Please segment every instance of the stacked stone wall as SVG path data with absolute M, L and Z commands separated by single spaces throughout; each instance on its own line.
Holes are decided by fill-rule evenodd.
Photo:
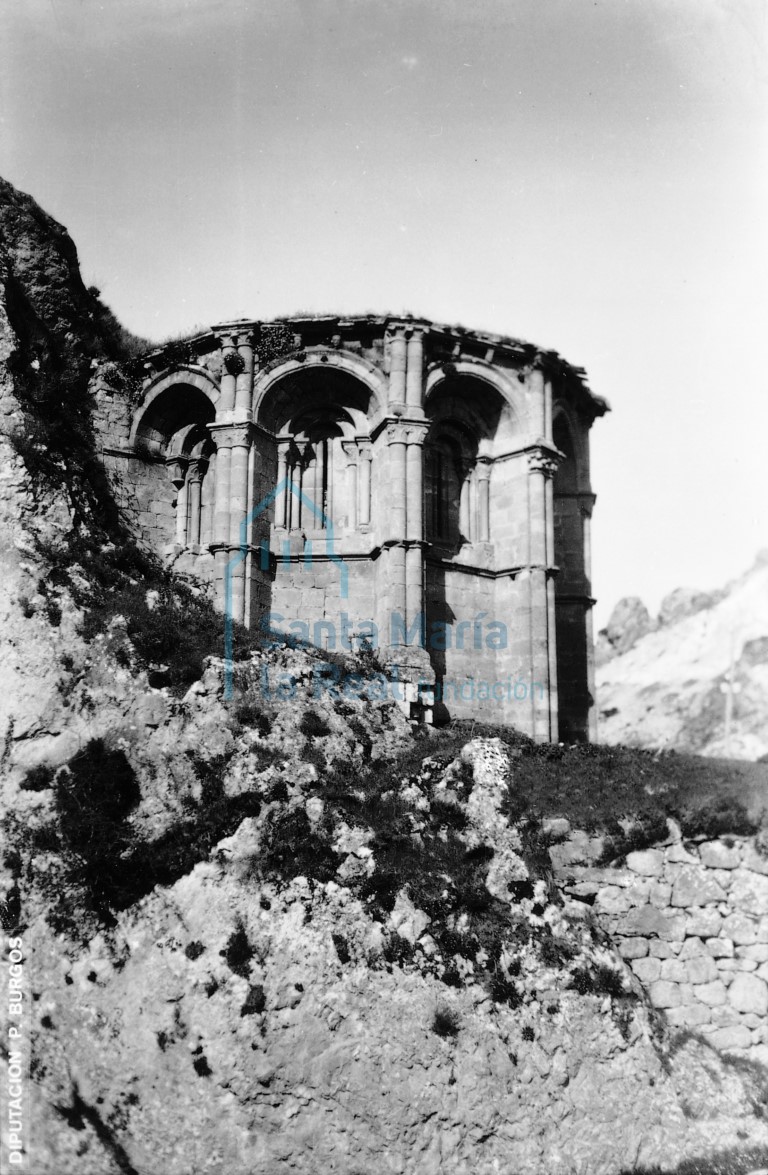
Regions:
M 648 849 L 629 853 L 622 867 L 599 868 L 585 862 L 597 859 L 603 848 L 603 840 L 578 831 L 550 850 L 557 880 L 569 904 L 589 902 L 600 925 L 610 933 L 620 954 L 628 962 L 654 1007 L 663 1012 L 672 1027 L 697 1031 L 716 1048 L 768 1064 L 768 856 L 760 852 L 756 838 L 728 837 L 683 841 L 675 827 L 669 841 Z

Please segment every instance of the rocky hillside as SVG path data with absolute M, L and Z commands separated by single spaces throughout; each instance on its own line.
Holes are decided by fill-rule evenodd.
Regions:
M 95 296 L 82 288 L 71 241 L 32 202 L 6 186 L 0 189 L 0 345 L 2 404 L 0 515 L 2 690 L 3 927 L 20 954 L 19 1015 L 4 1001 L 1 1037 L 19 1053 L 24 1090 L 14 1117 L 2 1116 L 3 1170 L 18 1153 L 30 1175 L 278 1174 L 282 1172 L 611 1175 L 627 1172 L 747 1172 L 768 1154 L 765 1072 L 744 1057 L 725 1057 L 691 1034 L 675 1034 L 584 900 L 573 900 L 554 883 L 549 849 L 569 831 L 610 858 L 654 840 L 673 801 L 684 835 L 756 832 L 759 809 L 742 787 L 743 804 L 714 776 L 701 788 L 696 768 L 638 753 L 536 747 L 513 733 L 484 730 L 413 731 L 394 702 L 382 698 L 374 665 L 338 663 L 340 689 L 320 688 L 321 653 L 284 647 L 259 648 L 237 633 L 235 697 L 224 699 L 220 622 L 197 586 L 176 581 L 137 547 L 109 496 L 89 429 L 88 374 L 121 359 Z M 267 687 L 267 678 L 288 684 L 282 697 Z
M 768 753 L 768 551 L 762 552 L 749 572 L 714 594 L 679 589 L 664 600 L 658 618 L 653 621 L 639 598 L 620 600 L 599 638 L 597 680 L 600 715 L 600 740 L 612 744 L 669 749 L 695 754 L 757 760 Z

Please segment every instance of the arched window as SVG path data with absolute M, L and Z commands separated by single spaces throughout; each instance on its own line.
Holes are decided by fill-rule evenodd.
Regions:
M 462 494 L 467 472 L 460 445 L 450 436 L 442 434 L 429 441 L 425 447 L 426 534 L 429 540 L 448 546 L 458 546 L 462 540 L 468 540 L 466 511 L 462 511 Z

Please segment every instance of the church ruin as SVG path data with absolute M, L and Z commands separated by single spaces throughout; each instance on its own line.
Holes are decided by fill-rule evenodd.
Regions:
M 582 370 L 520 341 L 404 317 L 300 317 L 271 323 L 236 320 L 148 355 L 130 401 L 104 379 L 97 380 L 95 401 L 103 453 L 119 501 L 141 538 L 181 571 L 213 581 L 217 604 L 246 626 L 272 626 L 338 650 L 365 641 L 413 688 L 430 688 L 437 716 L 475 717 L 511 725 L 541 741 L 595 738 L 590 530 L 593 503 L 589 466 L 589 428 L 608 406 L 588 389 Z

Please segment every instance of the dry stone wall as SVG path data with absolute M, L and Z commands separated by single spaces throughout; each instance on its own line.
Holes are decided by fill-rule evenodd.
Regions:
M 603 840 L 577 831 L 550 851 L 557 879 L 569 902 L 589 902 L 599 923 L 611 934 L 619 951 L 647 992 L 653 1007 L 663 1011 L 672 1027 L 699 1032 L 715 1047 L 768 1065 L 768 859 L 756 838 L 730 837 L 684 841 L 672 821 L 669 841 L 648 849 L 629 853 L 622 867 L 597 868 L 594 862 L 602 852 Z

